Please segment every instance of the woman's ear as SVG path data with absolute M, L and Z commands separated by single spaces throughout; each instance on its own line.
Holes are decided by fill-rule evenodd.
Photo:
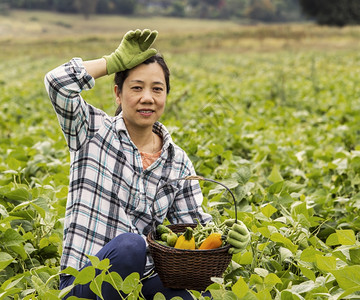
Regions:
M 116 98 L 116 103 L 119 105 L 121 105 L 121 92 L 118 86 L 119 85 L 114 85 L 114 90 Z

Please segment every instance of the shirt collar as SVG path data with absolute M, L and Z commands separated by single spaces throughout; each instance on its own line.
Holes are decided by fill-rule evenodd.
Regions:
M 165 126 L 161 123 L 157 121 L 153 126 L 153 132 L 154 132 L 163 138 L 163 149 L 168 149 L 169 147 L 174 148 L 174 144 L 170 134 Z M 122 132 L 124 132 L 130 140 L 130 138 L 121 112 L 119 115 L 115 116 L 114 121 L 115 128 L 117 133 Z

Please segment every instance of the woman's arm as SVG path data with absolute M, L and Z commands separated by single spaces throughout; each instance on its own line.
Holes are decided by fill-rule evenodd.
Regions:
M 103 58 L 99 58 L 101 59 L 97 59 L 88 61 L 83 61 L 83 65 L 85 68 L 88 74 L 92 76 L 95 80 L 96 79 L 104 76 L 108 74 L 107 73 L 106 60 Z
M 81 148 L 84 143 L 94 134 L 105 114 L 105 113 L 88 104 L 82 99 L 81 94 L 82 90 L 89 90 L 94 86 L 95 82 L 94 78 L 86 71 L 80 58 L 74 58 L 69 62 L 62 65 L 47 73 L 45 77 L 45 86 L 56 113 L 63 132 L 70 150 L 75 151 Z

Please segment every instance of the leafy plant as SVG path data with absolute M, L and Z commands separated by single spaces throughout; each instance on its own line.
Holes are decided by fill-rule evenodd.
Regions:
M 221 181 L 233 191 L 236 197 L 237 215 L 251 230 L 252 237 L 251 244 L 241 253 L 234 255 L 231 263 L 222 278 L 213 278 L 214 283 L 207 288 L 215 299 L 357 299 L 360 293 L 360 246 L 359 242 L 360 220 L 360 150 L 358 125 L 360 121 L 358 51 L 334 48 L 330 51 L 297 49 L 278 44 L 273 47 L 278 51 L 263 51 L 260 39 L 253 40 L 251 46 L 258 45 L 255 51 L 242 51 L 241 55 L 234 50 L 252 34 L 251 29 L 242 28 L 227 36 L 219 51 L 212 45 L 211 33 L 202 39 L 204 45 L 196 52 L 179 52 L 179 48 L 169 49 L 165 56 L 172 71 L 172 89 L 162 121 L 172 133 L 173 140 L 188 153 L 199 175 Z M 0 82 L 0 236 L 0 299 L 61 299 L 68 290 L 59 291 L 59 261 L 62 251 L 63 220 L 68 189 L 69 155 L 54 113 L 43 86 L 43 76 L 50 69 L 64 62 L 64 56 L 69 56 L 86 51 L 85 56 L 94 57 L 103 55 L 104 45 L 111 44 L 108 39 L 87 37 L 77 43 L 66 40 L 54 42 L 7 43 L 0 55 Z M 135 273 L 124 279 L 109 271 L 109 263 L 91 258 L 93 265 L 85 271 L 65 270 L 76 277 L 75 285 L 87 281 L 101 298 L 101 284 L 108 282 L 127 295 L 128 299 L 141 298 L 141 278 Z M 235 217 L 234 200 L 220 187 L 208 182 L 200 182 L 204 194 L 203 209 L 221 220 Z M 115 108 L 111 87 L 107 80 L 100 79 L 95 89 L 83 93 L 88 102 L 113 115 Z M 194 43 L 194 38 L 185 34 L 181 37 L 188 45 Z M 347 39 L 358 36 L 357 28 L 348 31 Z M 208 299 L 195 291 L 191 291 L 195 299 Z M 256 32 L 257 38 L 270 30 L 260 29 Z M 171 39 L 164 38 L 163 44 L 171 45 Z M 155 299 L 164 299 L 164 295 L 156 294 Z M 329 30 L 316 28 L 317 33 Z M 332 35 L 326 42 L 332 43 Z

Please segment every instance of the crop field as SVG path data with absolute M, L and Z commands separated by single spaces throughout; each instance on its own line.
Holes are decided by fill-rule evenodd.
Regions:
M 208 287 L 214 299 L 360 299 L 360 78 L 360 27 L 331 28 L 305 24 L 242 25 L 234 21 L 221 22 L 204 20 L 127 18 L 111 16 L 91 16 L 89 20 L 73 15 L 61 15 L 39 12 L 14 11 L 0 19 L 0 299 L 61 299 L 65 292 L 58 291 L 59 261 L 62 249 L 63 220 L 68 188 L 69 154 L 55 114 L 44 88 L 43 79 L 45 73 L 72 58 L 94 59 L 110 53 L 117 47 L 123 34 L 129 29 L 140 28 L 158 29 L 159 33 L 156 45 L 167 61 L 171 71 L 171 88 L 165 112 L 161 120 L 171 132 L 174 141 L 188 153 L 199 175 L 224 182 L 235 193 L 239 217 L 251 230 L 251 243 L 243 252 L 235 255 L 223 278 L 214 278 L 214 283 Z M 203 209 L 222 220 L 235 217 L 233 200 L 223 190 L 209 182 L 201 182 L 204 198 Z M 93 89 L 82 94 L 88 102 L 113 115 L 116 107 L 111 78 L 100 78 Z M 127 299 L 141 299 L 141 283 L 136 274 L 118 283 L 118 289 L 128 294 Z M 78 282 L 92 281 L 99 285 L 104 278 L 86 278 L 79 273 Z M 198 292 L 193 291 L 194 299 L 202 299 Z M 155 299 L 165 299 L 161 294 Z

